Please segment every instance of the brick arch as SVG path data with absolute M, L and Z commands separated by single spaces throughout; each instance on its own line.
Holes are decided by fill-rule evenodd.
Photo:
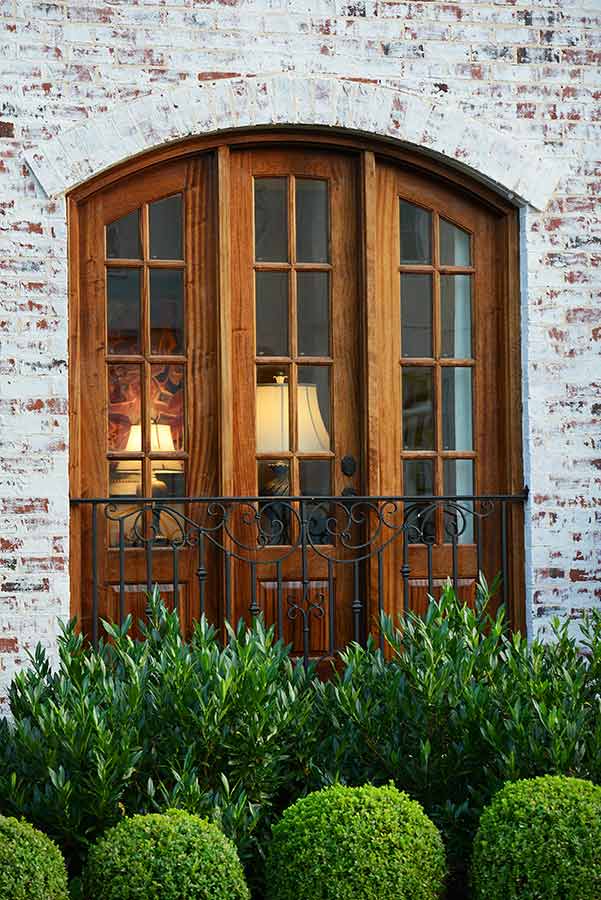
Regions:
M 536 142 L 525 144 L 506 134 L 467 116 L 456 105 L 373 83 L 362 83 L 347 79 L 282 74 L 265 77 L 226 79 L 178 87 L 157 96 L 149 95 L 130 103 L 117 104 L 104 114 L 64 131 L 25 154 L 26 161 L 48 196 L 57 197 L 115 165 L 161 145 L 194 136 L 258 126 L 323 126 L 395 140 L 438 156 L 448 164 L 460 168 L 509 197 L 538 209 L 545 208 L 562 173 L 547 160 L 542 162 L 542 149 Z

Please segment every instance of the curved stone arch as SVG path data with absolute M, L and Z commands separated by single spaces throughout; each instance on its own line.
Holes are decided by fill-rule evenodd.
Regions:
M 26 160 L 48 197 L 58 197 L 111 167 L 164 144 L 194 136 L 261 126 L 327 126 L 355 133 L 395 140 L 439 157 L 444 163 L 460 168 L 512 200 L 544 210 L 562 174 L 548 159 L 543 162 L 543 149 L 539 142 L 523 142 L 467 116 L 455 105 L 375 83 L 364 83 L 342 78 L 311 77 L 283 74 L 264 77 L 225 79 L 179 87 L 158 96 L 149 95 L 130 103 L 119 103 L 103 115 L 66 130 L 25 154 Z

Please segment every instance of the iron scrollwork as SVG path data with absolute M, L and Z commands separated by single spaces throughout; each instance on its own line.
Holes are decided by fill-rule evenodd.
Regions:
M 148 575 L 151 579 L 154 553 L 177 555 L 188 549 L 198 553 L 197 576 L 203 593 L 208 577 L 207 553 L 211 550 L 211 565 L 221 558 L 228 565 L 251 567 L 251 581 L 276 570 L 278 582 L 278 619 L 302 620 L 304 661 L 309 660 L 311 622 L 329 616 L 331 632 L 334 621 L 333 605 L 347 602 L 354 621 L 355 635 L 360 635 L 365 607 L 366 573 L 373 560 L 380 574 L 384 551 L 396 541 L 402 548 L 401 578 L 406 593 L 410 574 L 409 547 L 423 545 L 427 551 L 429 587 L 433 584 L 432 553 L 435 544 L 450 544 L 455 567 L 460 545 L 474 544 L 480 565 L 481 541 L 485 522 L 492 519 L 501 507 L 503 529 L 507 528 L 505 504 L 524 499 L 524 495 L 491 497 L 412 498 L 358 497 L 352 495 L 333 497 L 195 498 L 139 498 L 75 501 L 92 504 L 95 523 L 99 511 L 107 522 L 109 547 L 121 557 L 121 580 L 127 579 L 126 550 L 138 549 L 146 554 Z M 343 567 L 352 573 L 353 597 L 336 599 L 336 604 L 329 603 L 334 589 L 334 573 Z M 328 591 L 311 588 L 311 561 L 321 559 L 321 571 L 327 570 Z M 294 571 L 299 590 L 293 596 L 286 588 L 286 572 Z M 263 611 L 255 590 L 247 608 L 254 614 Z M 231 598 L 227 596 L 226 611 L 231 609 Z M 123 599 L 124 584 L 118 585 Z M 378 581 L 378 597 L 383 589 Z M 503 566 L 507 564 L 503 548 Z

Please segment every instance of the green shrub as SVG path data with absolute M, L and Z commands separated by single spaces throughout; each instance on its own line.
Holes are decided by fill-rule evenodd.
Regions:
M 0 900 L 67 900 L 68 896 L 66 868 L 62 855 L 54 843 L 45 835 L 26 822 L 0 816 Z
M 95 650 L 87 645 L 71 623 L 59 640 L 60 667 L 53 671 L 43 649 L 36 649 L 31 669 L 16 676 L 9 693 L 13 723 L 0 720 L 0 812 L 23 815 L 55 839 L 65 852 L 72 877 L 79 873 L 91 842 L 126 815 L 160 811 L 174 806 L 214 820 L 235 843 L 252 876 L 260 881 L 263 849 L 275 817 L 300 793 L 313 743 L 305 728 L 311 706 L 310 677 L 290 660 L 287 648 L 259 621 L 230 632 L 227 646 L 204 620 L 197 624 L 190 642 L 182 639 L 177 614 L 168 612 L 155 594 L 143 642 L 128 636 L 129 620 L 123 627 L 106 625 L 109 638 Z
M 473 873 L 474 898 L 480 900 L 598 900 L 601 896 L 601 788 L 583 780 L 559 776 L 546 776 L 508 784 L 500 790 L 482 816 L 474 844 Z
M 474 610 L 460 603 L 449 585 L 422 617 L 411 614 L 398 622 L 383 621 L 389 652 L 386 658 L 374 645 L 348 647 L 330 681 L 323 683 L 292 661 L 287 648 L 259 621 L 230 633 L 226 647 L 205 621 L 198 624 L 190 642 L 181 638 L 177 614 L 167 612 L 155 594 L 143 642 L 130 639 L 125 626 L 106 626 L 109 638 L 94 651 L 70 625 L 60 640 L 60 666 L 53 670 L 42 648 L 36 650 L 30 670 L 17 676 L 10 691 L 12 723 L 0 719 L 0 813 L 25 817 L 59 843 L 72 876 L 78 875 L 90 843 L 124 816 L 178 807 L 215 821 L 235 843 L 253 890 L 262 897 L 263 865 L 272 826 L 288 805 L 309 791 L 332 785 L 394 784 L 419 802 L 443 834 L 451 869 L 463 883 L 481 811 L 505 782 L 547 774 L 569 774 L 601 783 L 601 610 L 580 623 L 584 639 L 580 645 L 564 625 L 557 625 L 553 643 L 529 642 L 508 632 L 503 613 L 489 614 L 489 589 L 481 583 Z
M 378 788 L 370 786 L 355 788 L 333 786 L 299 800 L 285 812 L 280 822 L 275 825 L 267 865 L 267 890 L 269 900 L 409 900 L 433 900 L 441 895 L 446 870 L 444 849 L 438 831 L 417 803 L 391 786 Z
M 549 773 L 575 774 L 594 780 L 601 777 L 601 633 L 599 612 L 583 623 L 588 659 L 565 625 L 556 626 L 554 641 L 547 644 L 509 633 L 502 610 L 491 617 L 489 600 L 491 592 L 484 581 L 479 586 L 474 609 L 460 603 L 448 584 L 439 602 L 432 602 L 423 618 L 411 613 L 397 624 L 383 620 L 391 658 L 387 659 L 373 647 L 350 646 L 343 655 L 345 665 L 328 683 L 318 685 L 312 730 L 320 739 L 313 756 L 312 787 L 338 782 L 352 785 L 393 783 L 419 801 L 443 834 L 450 865 L 460 883 L 467 881 L 466 865 L 482 809 L 506 781 Z
M 215 825 L 180 810 L 169 810 L 164 814 L 150 814 L 126 819 L 111 829 L 91 848 L 84 876 L 86 895 L 95 900 L 248 900 L 249 894 L 240 862 L 234 846 Z

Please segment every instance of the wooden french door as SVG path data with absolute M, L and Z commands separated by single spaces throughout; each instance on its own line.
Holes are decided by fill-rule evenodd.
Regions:
M 349 564 L 329 565 L 327 559 L 341 556 L 334 536 L 340 510 L 325 504 L 286 506 L 286 497 L 339 495 L 362 490 L 362 376 L 358 185 L 358 158 L 349 155 L 286 147 L 233 151 L 230 158 L 232 195 L 236 200 L 231 246 L 232 300 L 231 335 L 235 436 L 232 472 L 233 494 L 240 496 L 261 496 L 267 498 L 261 505 L 262 545 L 254 557 L 256 565 L 237 565 L 234 595 L 238 599 L 237 615 L 248 615 L 249 606 L 264 613 L 268 621 L 278 622 L 282 633 L 298 652 L 303 648 L 303 626 L 310 626 L 310 654 L 321 655 L 353 638 L 355 624 L 352 617 L 353 572 Z M 242 545 L 249 543 L 240 521 L 237 535 Z M 308 523 L 305 538 L 301 533 L 304 518 Z
M 186 631 L 203 610 L 215 624 L 260 612 L 299 651 L 313 656 L 323 656 L 374 626 L 379 611 L 422 610 L 449 575 L 455 577 L 461 597 L 472 599 L 479 569 L 491 577 L 503 566 L 510 540 L 519 566 L 520 520 L 508 524 L 473 496 L 506 494 L 520 490 L 517 314 L 507 301 L 512 263 L 510 211 L 453 185 L 442 176 L 350 144 L 336 148 L 265 136 L 150 166 L 85 194 L 73 215 L 72 249 L 77 248 L 71 320 L 71 473 L 73 497 L 112 499 L 115 510 L 98 500 L 95 523 L 90 505 L 72 507 L 72 569 L 84 600 L 77 611 L 90 634 L 92 618 L 144 615 L 148 583 L 158 583 L 168 603 L 177 603 Z M 407 499 L 360 506 L 353 496 Z M 461 496 L 460 502 L 425 499 Z M 211 510 L 206 498 L 223 498 Z
M 478 202 L 441 183 L 381 160 L 376 166 L 377 222 L 376 307 L 374 311 L 373 340 L 378 349 L 377 391 L 379 420 L 388 424 L 380 431 L 378 476 L 382 493 L 415 497 L 415 501 L 403 504 L 408 547 L 397 541 L 387 562 L 388 576 L 399 588 L 386 594 L 389 611 L 425 610 L 429 593 L 437 595 L 447 578 L 453 576 L 460 596 L 467 601 L 473 600 L 479 569 L 492 578 L 501 568 L 501 517 L 489 514 L 489 506 L 466 499 L 473 495 L 498 494 L 509 490 L 505 461 L 507 402 L 499 360 L 502 356 L 503 320 L 500 304 L 499 235 L 497 215 Z M 419 502 L 419 496 L 464 497 L 463 501 Z M 404 562 L 409 568 L 408 591 L 398 576 Z
M 201 590 L 205 593 L 208 617 L 217 621 L 220 614 L 220 576 L 208 553 L 207 576 L 201 588 L 197 548 L 180 543 L 185 527 L 182 515 L 194 513 L 183 498 L 219 494 L 216 266 L 214 235 L 216 213 L 213 157 L 208 154 L 186 161 L 178 161 L 132 177 L 87 201 L 80 216 L 81 304 L 76 346 L 81 381 L 72 414 L 72 433 L 76 432 L 78 453 L 71 470 L 82 498 L 111 497 L 115 506 L 75 507 L 73 526 L 80 536 L 73 549 L 79 550 L 85 599 L 81 612 L 83 629 L 89 634 L 97 632 L 97 617 L 118 621 L 129 612 L 135 622 L 144 617 L 148 585 L 157 583 L 167 604 L 177 605 L 185 632 L 199 615 Z M 143 505 L 141 497 L 161 501 L 162 496 L 179 498 L 159 510 Z M 92 622 L 92 592 L 96 594 L 96 622 Z

